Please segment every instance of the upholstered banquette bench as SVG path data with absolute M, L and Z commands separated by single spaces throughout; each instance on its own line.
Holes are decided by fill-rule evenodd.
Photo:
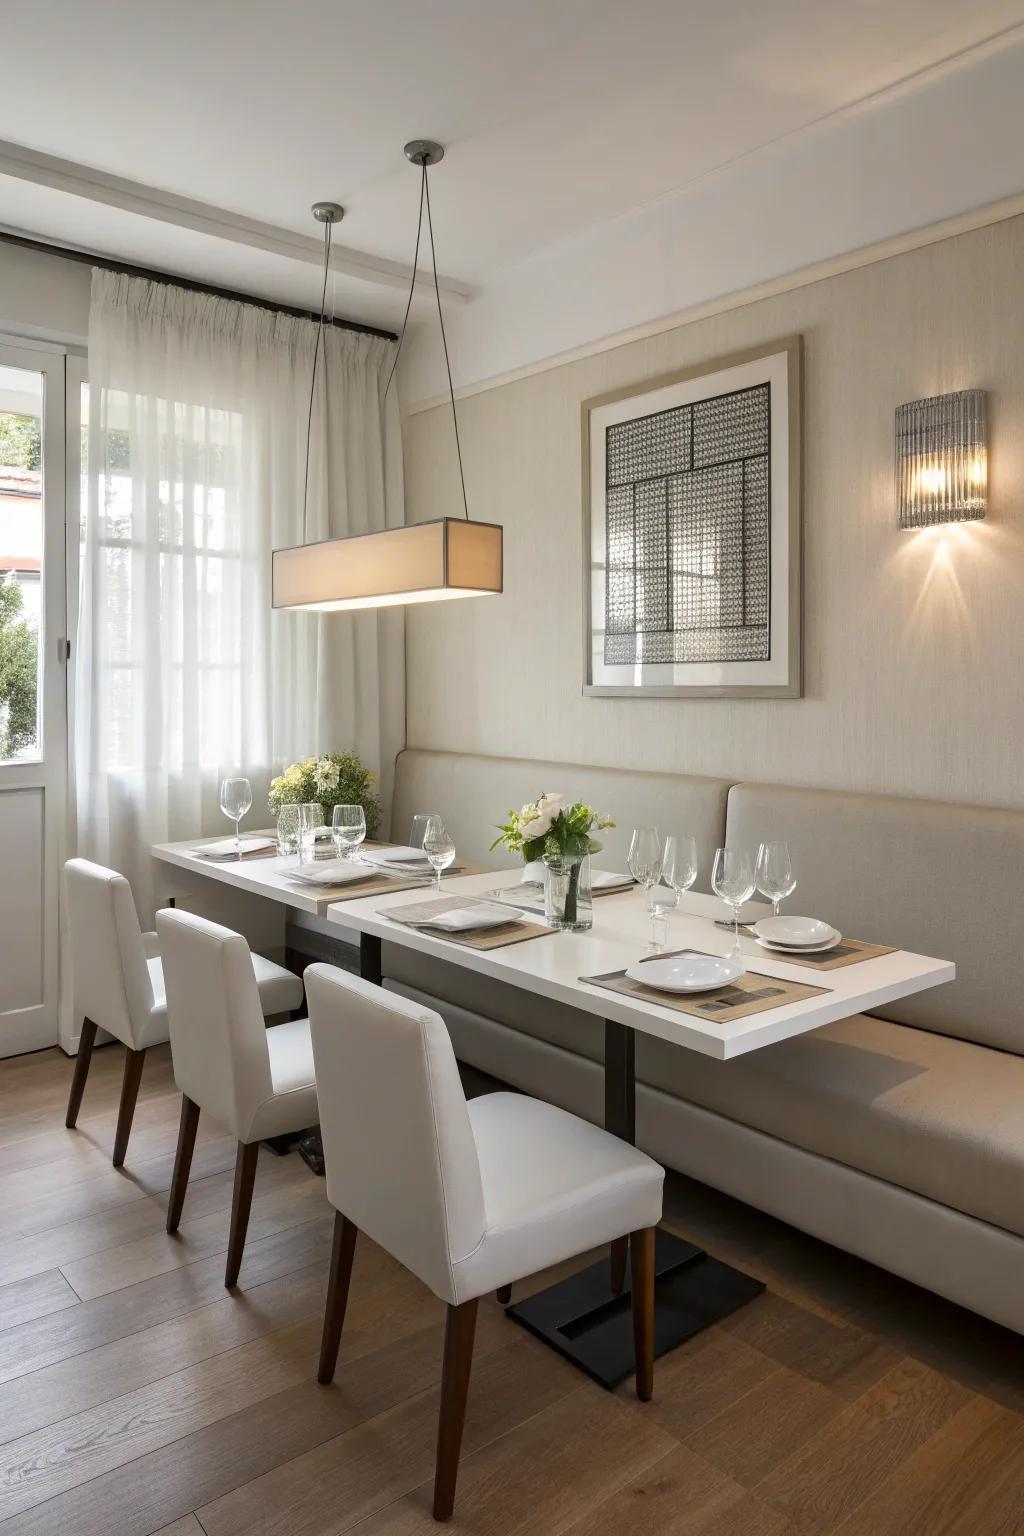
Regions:
M 887 1269 L 1024 1333 L 1024 1018 L 1018 902 L 1024 858 L 1024 813 L 910 799 L 729 782 L 717 779 L 410 750 L 397 761 L 392 826 L 401 840 L 416 810 L 441 811 L 462 855 L 496 867 L 509 859 L 488 851 L 498 817 L 543 790 L 561 790 L 587 800 L 616 819 L 598 864 L 621 869 L 632 826 L 651 824 L 696 836 L 700 863 L 699 889 L 707 889 L 714 849 L 726 841 L 755 848 L 762 839 L 787 839 L 800 883 L 791 909 L 826 917 L 850 937 L 883 942 L 956 961 L 957 982 L 887 1007 L 885 1017 L 857 1016 L 749 1056 L 722 1063 L 646 1036 L 638 1039 L 638 1143 L 656 1159 Z M 434 1006 L 446 1020 L 459 1058 L 510 1084 L 597 1121 L 602 1114 L 602 1032 L 599 1020 L 387 943 L 382 958 L 386 986 Z

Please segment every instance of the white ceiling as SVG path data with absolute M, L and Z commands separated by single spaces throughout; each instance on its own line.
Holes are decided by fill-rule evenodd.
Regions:
M 306 306 L 319 298 L 310 202 L 335 197 L 348 211 L 335 239 L 347 249 L 403 266 L 411 258 L 418 176 L 401 155 L 405 139 L 424 134 L 444 141 L 449 154 L 431 179 L 442 272 L 478 289 L 540 250 L 667 197 L 752 152 L 1024 22 L 1024 0 L 618 0 L 291 0 L 133 0 L 36 0 L 5 10 L 0 139 L 89 168 L 92 180 L 56 175 L 41 161 L 0 177 L 0 224 Z M 388 325 L 400 320 L 404 300 L 395 268 L 354 272 L 341 260 L 334 293 L 337 311 Z

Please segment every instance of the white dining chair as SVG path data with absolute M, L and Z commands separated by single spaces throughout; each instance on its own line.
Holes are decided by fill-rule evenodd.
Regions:
M 387 1250 L 447 1304 L 433 1511 L 439 1521 L 452 1514 L 479 1296 L 492 1291 L 503 1293 L 516 1280 L 630 1234 L 633 1269 L 633 1309 L 637 1396 L 647 1401 L 653 1388 L 654 1231 L 662 1212 L 663 1169 L 632 1146 L 551 1104 L 503 1091 L 466 1101 L 447 1029 L 438 1013 L 326 964 L 315 964 L 305 971 L 329 1199 L 337 1212 L 318 1378 L 324 1385 L 334 1378 L 358 1230 Z
M 294 1132 L 316 1124 L 318 1112 L 308 1018 L 299 1018 L 265 1029 L 248 943 L 241 934 L 177 908 L 157 911 L 156 918 L 164 965 L 174 1077 L 184 1099 L 166 1225 L 168 1233 L 176 1232 L 181 1217 L 200 1112 L 210 1114 L 238 1142 L 224 1285 L 237 1284 L 250 1212 L 260 1141 Z
M 126 1056 L 113 1154 L 113 1166 L 124 1165 L 147 1049 L 169 1039 L 164 977 L 157 933 L 142 932 L 129 882 L 116 871 L 76 857 L 65 863 L 67 927 L 70 941 L 74 1008 L 81 1030 L 66 1115 L 66 1126 L 76 1126 L 98 1028 L 106 1031 L 124 1044 Z M 263 1015 L 289 1014 L 303 1005 L 302 980 L 278 964 L 254 954 L 252 963 Z

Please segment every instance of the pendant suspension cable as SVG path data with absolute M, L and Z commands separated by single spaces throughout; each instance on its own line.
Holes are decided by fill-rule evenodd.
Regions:
M 465 517 L 469 522 L 469 516 L 456 405 L 438 281 L 436 255 L 431 216 L 429 185 L 426 160 L 423 169 L 423 185 L 425 189 L 428 230 L 430 238 L 432 266 L 436 299 L 448 381 Z
M 412 267 L 412 275 L 406 308 L 391 369 L 384 392 L 383 400 L 386 401 L 402 349 L 413 298 L 418 269 L 418 257 L 421 239 L 425 195 L 427 182 L 427 165 L 423 160 L 422 169 L 419 210 L 416 237 Z
M 318 360 L 324 328 L 327 289 L 330 267 L 330 256 L 332 236 L 332 221 L 327 221 L 324 225 L 324 270 L 320 312 L 312 366 L 307 429 L 302 523 L 303 527 L 303 544 L 308 541 L 307 515 L 311 428 Z

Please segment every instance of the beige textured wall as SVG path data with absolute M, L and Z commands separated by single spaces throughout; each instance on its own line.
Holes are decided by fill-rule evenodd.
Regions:
M 459 405 L 471 514 L 505 526 L 506 591 L 502 598 L 410 609 L 407 632 L 409 745 L 923 795 L 982 803 L 1024 806 L 1024 218 L 1017 218 L 479 394 Z M 586 699 L 582 696 L 581 615 L 580 401 L 589 396 L 793 332 L 804 336 L 804 698 L 795 701 Z M 973 385 L 990 393 L 990 513 L 988 521 L 943 533 L 897 531 L 892 494 L 893 410 L 902 401 Z M 456 511 L 459 495 L 448 413 L 437 409 L 410 417 L 406 435 L 408 517 L 416 520 Z

